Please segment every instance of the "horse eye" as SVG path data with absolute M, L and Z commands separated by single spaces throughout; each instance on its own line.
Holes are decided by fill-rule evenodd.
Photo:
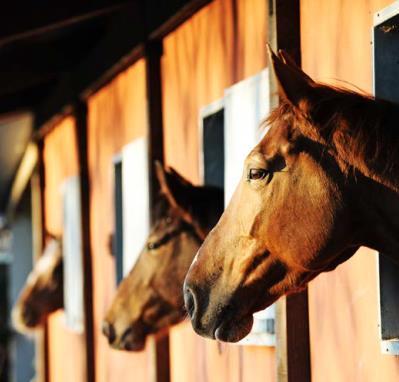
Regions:
M 263 169 L 251 168 L 249 171 L 248 175 L 248 179 L 251 180 L 261 180 L 265 178 L 268 173 L 268 171 Z
M 150 250 L 152 250 L 156 248 L 156 244 L 152 242 L 149 242 L 147 245 L 147 249 Z

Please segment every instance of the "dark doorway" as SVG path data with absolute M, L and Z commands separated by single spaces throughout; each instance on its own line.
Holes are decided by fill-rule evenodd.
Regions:
M 116 266 L 116 281 L 118 285 L 123 279 L 123 187 L 122 168 L 123 164 L 121 159 L 114 164 L 114 177 L 115 181 L 114 188 L 114 199 L 115 221 L 115 232 L 113 240 L 113 252 L 115 256 Z
M 203 136 L 204 178 L 204 184 L 218 187 L 224 190 L 224 108 L 212 114 L 203 119 Z
M 380 21 L 374 28 L 374 80 L 375 96 L 382 98 L 399 103 L 399 6 L 396 15 L 384 20 L 384 11 L 377 14 Z M 381 254 L 379 257 L 379 276 L 380 298 L 381 328 L 381 340 L 397 342 L 399 337 L 399 306 L 397 302 L 397 297 L 399 294 L 399 267 Z M 383 352 L 391 353 L 388 341 L 382 348 Z M 395 355 L 398 352 L 394 350 Z

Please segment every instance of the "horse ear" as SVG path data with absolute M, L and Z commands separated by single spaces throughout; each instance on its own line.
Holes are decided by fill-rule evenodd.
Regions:
M 162 194 L 166 197 L 171 206 L 177 208 L 183 204 L 181 199 L 185 199 L 187 190 L 192 188 L 193 186 L 189 181 L 184 178 L 171 167 L 164 167 L 158 160 L 155 163 L 156 174 L 160 185 L 160 190 Z
M 198 192 L 200 188 L 195 186 L 170 167 L 165 167 L 159 162 L 155 162 L 156 173 L 160 186 L 161 192 L 166 198 L 171 207 L 178 213 L 181 219 L 192 225 L 198 236 L 203 240 L 206 238 L 207 231 L 201 222 L 201 217 L 204 210 L 198 211 L 205 204 L 201 203 L 201 196 L 204 193 Z M 207 200 L 207 205 L 209 205 L 210 200 Z
M 301 75 L 306 78 L 309 82 L 310 83 L 314 83 L 313 79 L 309 76 L 298 66 L 294 60 L 285 50 L 281 49 L 279 49 L 278 54 L 279 58 L 283 61 L 283 63 L 289 66 L 296 71 Z
M 293 106 L 301 108 L 303 106 L 302 102 L 308 99 L 313 89 L 312 84 L 315 82 L 300 69 L 296 65 L 288 55 L 288 54 L 282 51 L 279 53 L 280 57 L 279 57 L 274 53 L 269 45 L 268 46 L 269 61 L 275 74 L 277 80 L 279 95 L 283 98 L 290 102 Z

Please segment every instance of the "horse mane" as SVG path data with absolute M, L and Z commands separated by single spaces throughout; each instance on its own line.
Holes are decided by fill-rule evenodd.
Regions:
M 171 206 L 167 198 L 164 194 L 160 193 L 157 198 L 154 207 L 154 225 L 159 220 L 163 218 L 168 214 L 174 219 L 182 219 L 191 224 L 199 237 L 203 236 L 201 231 L 209 231 L 218 221 L 224 209 L 224 193 L 222 189 L 212 186 L 192 186 L 186 188 L 184 194 L 179 195 L 177 202 L 183 211 L 190 217 L 188 220 L 175 208 Z
M 350 169 L 358 170 L 365 175 L 397 189 L 398 185 L 396 180 L 399 174 L 399 106 L 395 103 L 345 89 L 319 84 L 313 86 L 314 92 L 300 104 L 300 108 L 294 107 L 287 101 L 282 101 L 278 107 L 272 111 L 266 122 L 269 125 L 288 123 L 295 128 L 299 129 L 303 135 L 324 145 L 335 154 L 347 173 Z

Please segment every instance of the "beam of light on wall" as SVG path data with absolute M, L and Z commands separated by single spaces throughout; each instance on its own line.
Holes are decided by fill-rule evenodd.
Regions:
M 148 161 L 148 156 L 147 139 L 143 137 L 135 140 L 123 148 L 122 153 L 122 159 L 123 165 L 122 169 L 123 205 L 123 272 L 125 276 L 131 270 L 146 242 L 150 229 L 149 196 Z

